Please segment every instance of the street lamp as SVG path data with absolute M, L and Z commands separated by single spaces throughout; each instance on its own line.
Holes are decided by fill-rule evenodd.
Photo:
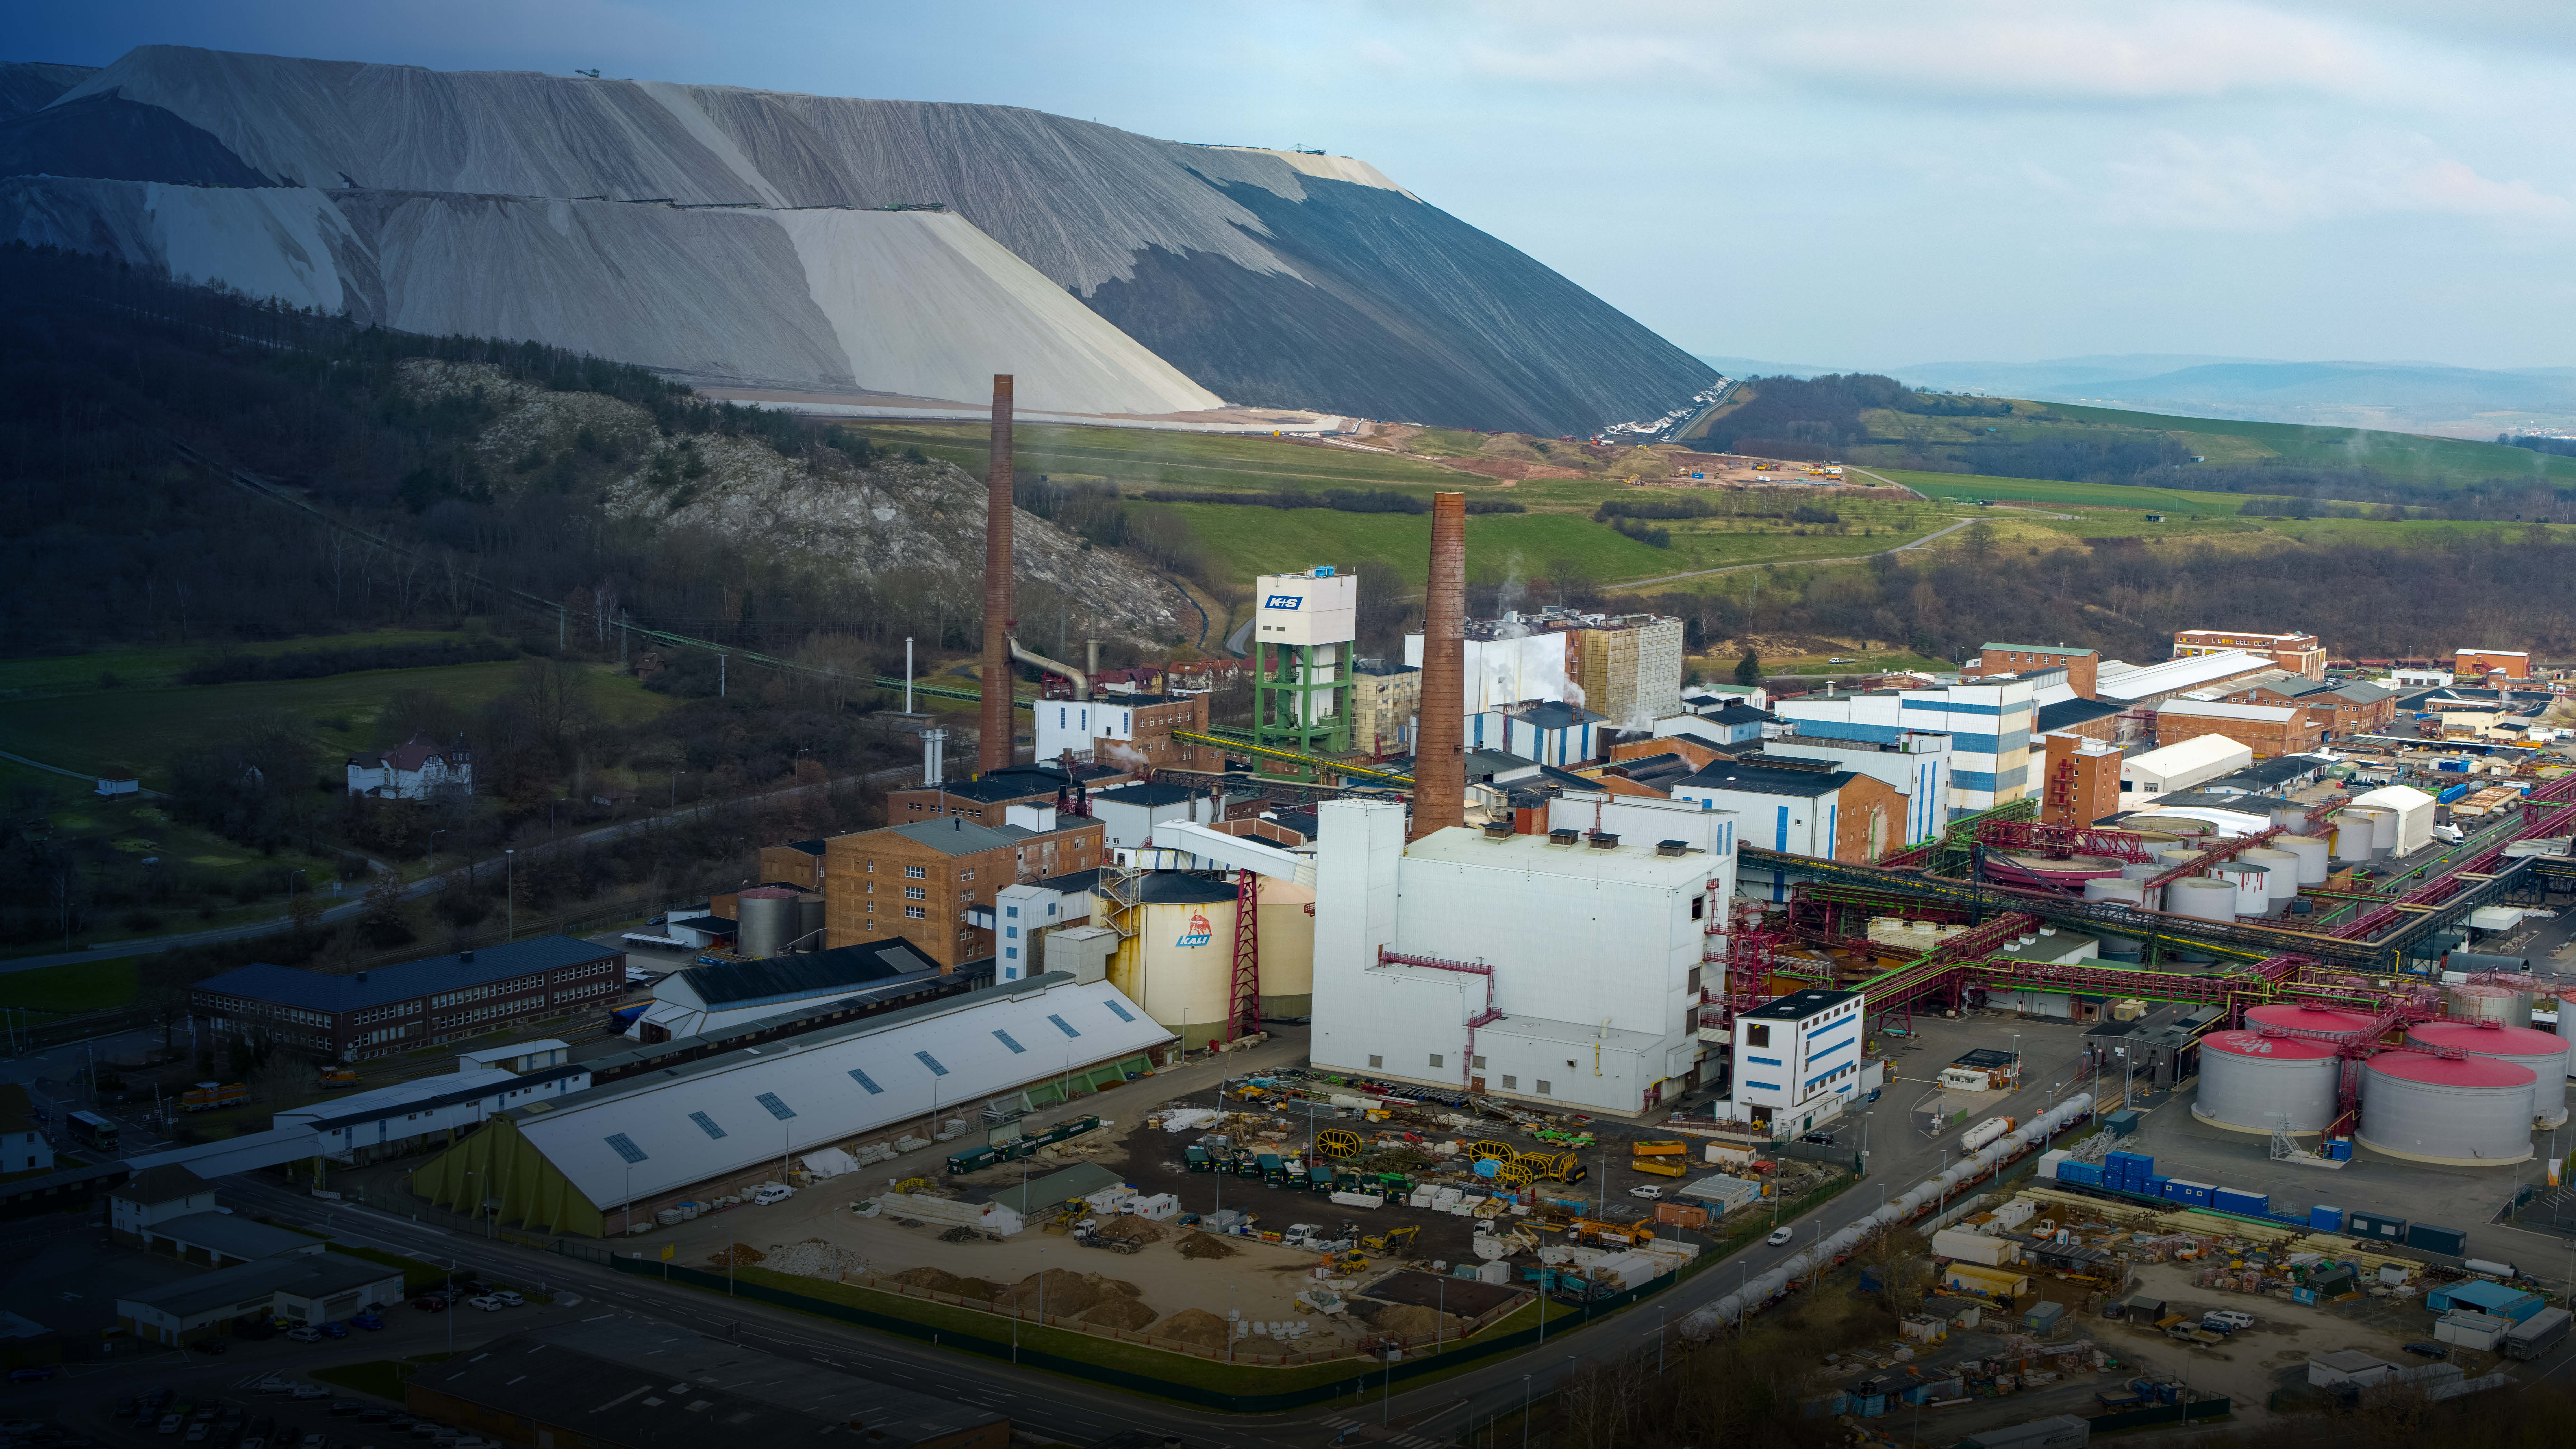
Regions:
M 1529 1439 L 1530 1405 L 1530 1375 L 1524 1373 L 1521 1377 L 1524 1388 L 1524 1402 L 1522 1443 L 1523 1449 L 1528 1449 Z

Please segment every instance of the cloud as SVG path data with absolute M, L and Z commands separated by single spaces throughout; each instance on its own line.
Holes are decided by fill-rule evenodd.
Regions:
M 2380 215 L 2413 214 L 2508 222 L 2557 222 L 2576 213 L 2576 204 L 2519 179 L 2497 180 L 2444 153 L 2422 135 L 2355 134 L 2327 146 L 2290 147 L 2237 137 L 2211 141 L 2160 131 L 2129 155 L 2102 166 L 2104 219 L 2116 225 L 2223 231 L 2272 231 Z

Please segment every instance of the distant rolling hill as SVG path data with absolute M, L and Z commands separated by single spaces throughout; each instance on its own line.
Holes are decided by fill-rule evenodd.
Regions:
M 1937 363 L 1890 369 L 1890 374 L 1914 386 L 2084 404 L 2172 415 L 2374 429 L 2488 439 L 2500 433 L 2576 427 L 2576 368 L 2485 370 L 2425 362 L 2291 362 L 2180 355 L 2133 355 L 2058 359 L 2035 363 Z
M 1709 369 L 1568 280 L 1346 157 L 1174 143 L 1022 108 L 867 100 L 521 72 L 457 72 L 146 45 L 99 69 L 0 65 L 0 236 L 112 252 L 130 262 L 403 327 L 534 338 L 660 368 L 694 380 L 975 401 L 983 374 L 1015 372 L 1026 408 L 1160 414 L 1232 402 L 1555 435 L 1663 412 L 1709 382 Z

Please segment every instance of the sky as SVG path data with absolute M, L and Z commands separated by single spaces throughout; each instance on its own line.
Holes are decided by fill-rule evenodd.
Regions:
M 2204 0 L 1843 0 L 1828 6 L 1721 0 L 1347 0 L 1343 3 L 1005 3 L 602 0 L 106 1 L 20 10 L 0 48 L 5 58 L 99 64 L 149 42 L 437 67 L 570 71 L 831 94 L 1023 105 L 1178 140 L 1318 148 L 1367 159 L 1411 191 L 1535 256 L 1692 352 L 1858 366 L 2116 353 L 2191 353 L 2290 359 L 2422 359 L 2476 367 L 2564 366 L 2576 302 L 2576 157 L 2561 142 L 2576 114 L 2576 7 L 2494 1 L 2219 4 Z

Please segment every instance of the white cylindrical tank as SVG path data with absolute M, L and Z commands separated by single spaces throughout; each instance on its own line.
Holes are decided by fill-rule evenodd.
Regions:
M 2489 1021 L 2508 1026 L 2526 1027 L 2530 1025 L 2531 996 L 2512 987 L 2488 984 L 2465 983 L 2448 988 L 2448 1014 L 2455 1018 L 2471 1021 Z
M 758 960 L 781 954 L 799 933 L 800 912 L 797 892 L 781 887 L 759 887 L 740 891 L 737 900 L 737 950 L 744 958 Z
M 801 951 L 823 951 L 827 924 L 826 899 L 821 892 L 804 892 L 798 896 L 799 923 L 798 940 L 794 949 Z
M 2318 885 L 2323 883 L 2330 871 L 2331 842 L 2325 838 L 2303 835 L 2287 835 L 2275 838 L 2275 846 L 2294 856 L 2297 862 L 2296 885 Z
M 2331 855 L 2336 862 L 2350 862 L 2367 861 L 2371 854 L 2371 826 L 2367 817 L 2348 810 L 2335 816 Z
M 2375 853 L 2383 854 L 2394 853 L 2399 837 L 2399 815 L 2395 809 L 2371 806 L 2372 842 Z
M 2435 1049 L 2457 1048 L 2469 1056 L 2499 1060 L 2527 1068 L 2536 1074 L 2533 1111 L 2536 1124 L 2544 1129 L 2559 1126 L 2567 1120 L 2566 1085 L 2570 1055 L 2569 1044 L 2551 1032 L 2484 1022 L 2434 1021 L 2409 1027 L 2408 1042 Z
M 2204 920 L 2229 921 L 2236 917 L 2237 887 L 2227 880 L 2205 877 L 2186 877 L 2167 886 L 2169 909 L 2175 913 Z
M 2406 1160 L 2460 1166 L 2508 1166 L 2530 1159 L 2535 1074 L 2526 1067 L 2485 1057 L 2445 1058 L 2417 1052 L 2391 1051 L 2373 1058 L 2363 1068 L 2360 1087 L 2361 1113 L 2357 1140 L 2378 1152 Z
M 2271 906 L 2271 895 L 2268 883 L 2269 871 L 2259 863 L 2248 862 L 2240 858 L 2227 861 L 2219 869 L 2219 878 L 2229 883 L 2236 892 L 2234 912 L 2238 917 L 2261 917 Z
M 2270 814 L 2270 821 L 2273 826 L 2288 832 L 2302 831 L 2307 827 L 2308 807 L 2295 805 L 2283 805 L 2273 809 Z
M 2241 853 L 2238 859 L 2263 866 L 2266 872 L 2265 881 L 2269 900 L 2276 903 L 2295 899 L 2300 882 L 2298 858 L 2289 851 L 2258 846 Z
M 1232 993 L 1232 967 L 1237 895 L 1232 887 L 1178 871 L 1155 871 L 1133 882 L 1143 902 L 1128 918 L 1137 933 L 1117 943 L 1108 979 L 1165 1029 L 1184 1034 L 1193 1049 L 1225 1034 Z
M 2285 1123 L 2291 1132 L 2314 1133 L 2330 1126 L 2338 1112 L 2338 1080 L 2341 1067 L 2336 1048 L 2329 1043 L 2253 1030 L 2218 1031 L 2204 1039 L 2200 1059 L 2198 1092 L 2191 1111 L 2200 1120 L 2237 1131 L 2269 1133 Z
M 2138 905 L 2142 894 L 2142 882 L 2124 879 L 2094 878 L 2084 882 L 2084 899 L 2093 902 L 2108 901 L 2126 905 Z

